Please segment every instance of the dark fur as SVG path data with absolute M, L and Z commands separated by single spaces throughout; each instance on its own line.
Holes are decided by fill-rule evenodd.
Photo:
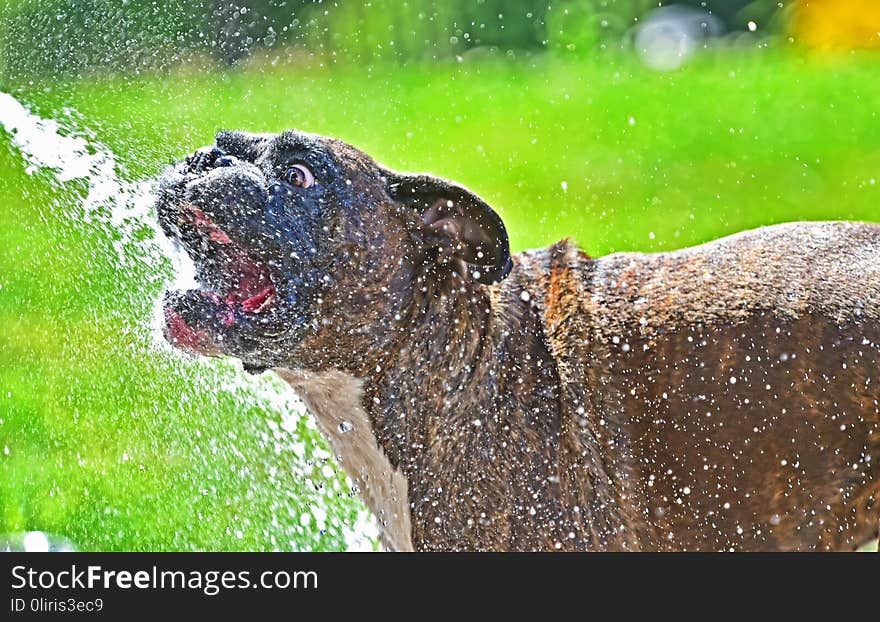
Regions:
M 761 229 L 670 254 L 620 254 L 592 260 L 567 242 L 508 258 L 506 233 L 493 211 L 467 189 L 427 176 L 406 176 L 383 169 L 364 154 L 339 141 L 290 133 L 277 138 L 224 133 L 217 144 L 259 169 L 268 192 L 240 200 L 248 209 L 229 207 L 241 188 L 233 171 L 207 178 L 191 164 L 175 169 L 162 187 L 158 209 L 167 231 L 176 237 L 176 205 L 194 200 L 226 229 L 244 228 L 234 240 L 273 240 L 253 245 L 254 255 L 275 262 L 280 301 L 266 321 L 271 331 L 248 319 L 220 328 L 203 298 L 171 302 L 200 333 L 188 348 L 204 354 L 239 356 L 250 367 L 345 372 L 363 380 L 363 404 L 384 454 L 407 477 L 414 548 L 421 550 L 662 550 L 853 549 L 876 536 L 880 514 L 880 377 L 880 227 L 853 223 L 801 223 Z M 289 145 L 299 159 L 319 158 L 323 200 L 303 192 L 272 194 L 280 144 Z M 244 216 L 274 206 L 287 215 L 249 222 Z M 184 188 L 183 178 L 214 193 L 205 200 Z M 290 263 L 286 251 L 314 247 L 313 255 Z

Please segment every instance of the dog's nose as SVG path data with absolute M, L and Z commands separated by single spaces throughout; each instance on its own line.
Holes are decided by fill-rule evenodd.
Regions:
M 190 171 L 196 173 L 203 172 L 215 166 L 219 160 L 226 156 L 226 152 L 216 146 L 212 147 L 205 147 L 198 150 L 193 154 L 185 159 Z

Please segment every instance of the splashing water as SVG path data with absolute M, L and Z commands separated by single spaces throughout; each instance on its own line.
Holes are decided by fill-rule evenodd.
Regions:
M 80 203 L 81 217 L 86 224 L 100 227 L 106 233 L 117 233 L 116 239 L 111 239 L 120 267 L 161 265 L 164 257 L 173 262 L 173 269 L 168 273 L 175 275 L 175 279 L 167 284 L 185 288 L 194 282 L 195 269 L 188 255 L 177 251 L 165 236 L 151 212 L 153 202 L 152 181 L 125 182 L 119 178 L 120 166 L 111 150 L 97 141 L 93 131 L 77 129 L 67 133 L 55 119 L 44 119 L 29 112 L 17 99 L 6 93 L 0 93 L 0 125 L 10 134 L 12 143 L 25 159 L 27 174 L 32 175 L 41 169 L 52 169 L 55 179 L 62 183 L 80 179 L 88 182 L 86 195 Z M 138 243 L 134 233 L 141 226 L 151 229 L 151 236 Z M 158 343 L 162 343 L 157 316 L 152 324 L 153 333 Z M 65 107 L 64 114 L 72 118 L 76 112 Z
M 175 252 L 155 222 L 151 181 L 124 179 L 124 168 L 110 150 L 82 125 L 75 111 L 64 109 L 61 121 L 36 116 L 12 96 L 0 92 L 0 124 L 26 172 L 23 183 L 47 180 L 54 198 L 51 213 L 56 229 L 77 230 L 94 245 L 107 244 L 108 252 L 86 254 L 87 271 L 39 287 L 57 290 L 64 303 L 58 319 L 41 320 L 35 307 L 23 309 L 53 328 L 40 332 L 45 342 L 28 342 L 22 351 L 49 359 L 58 351 L 50 366 L 55 376 L 29 371 L 12 356 L 11 364 L 17 375 L 2 390 L 13 403 L 7 412 L 0 411 L 0 472 L 8 481 L 0 492 L 0 510 L 13 519 L 0 519 L 0 531 L 48 531 L 89 549 L 282 549 L 341 548 L 373 551 L 377 537 L 374 520 L 357 499 L 317 433 L 315 425 L 287 385 L 272 374 L 248 378 L 236 362 L 193 359 L 173 351 L 161 337 L 161 291 L 188 286 L 194 272 L 188 256 Z M 70 327 L 71 307 L 82 298 L 86 327 L 111 328 L 86 335 Z M 32 439 L 30 427 L 47 426 L 49 439 Z M 66 257 L 70 252 L 66 242 L 45 252 Z M 102 270 L 111 276 L 109 285 L 99 280 Z M 19 201 L 33 201 L 21 190 Z M 0 282 L 0 296 L 9 295 Z M 23 471 L 40 475 L 21 477 Z

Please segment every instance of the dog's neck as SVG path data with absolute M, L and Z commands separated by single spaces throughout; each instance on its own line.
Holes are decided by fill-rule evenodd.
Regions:
M 562 511 L 558 506 L 559 391 L 555 364 L 549 353 L 539 314 L 516 282 L 488 288 L 450 274 L 448 281 L 423 279 L 408 307 L 410 314 L 403 329 L 397 331 L 397 341 L 384 346 L 360 369 L 363 380 L 363 405 L 370 418 L 380 447 L 408 482 L 413 541 L 417 548 L 429 545 L 442 549 L 471 548 L 489 545 L 503 548 L 523 544 L 520 548 L 546 548 L 558 539 L 559 533 L 544 533 Z M 532 543 L 514 543 L 509 540 L 513 522 L 534 524 Z
M 545 295 L 530 272 L 516 269 L 503 284 L 491 287 L 471 284 L 452 274 L 447 282 L 416 277 L 405 315 L 396 311 L 395 328 L 374 348 L 360 349 L 345 370 L 286 377 L 305 400 L 364 499 L 383 524 L 385 542 L 396 549 L 510 549 L 537 549 L 568 548 L 570 532 L 583 532 L 582 517 L 570 515 L 580 510 L 562 505 L 565 465 L 572 460 L 561 452 L 578 450 L 562 436 L 566 434 L 558 363 L 551 354 L 539 301 Z M 603 468 L 591 463 L 588 470 Z M 606 507 L 604 498 L 595 505 Z

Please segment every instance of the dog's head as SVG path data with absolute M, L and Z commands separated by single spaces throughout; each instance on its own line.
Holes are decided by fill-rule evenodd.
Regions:
M 356 349 L 356 334 L 377 339 L 395 323 L 416 291 L 426 292 L 436 279 L 476 287 L 502 280 L 511 267 L 507 235 L 499 216 L 477 196 L 459 185 L 427 175 L 402 174 L 385 169 L 362 152 L 338 140 L 297 132 L 267 136 L 225 131 L 216 137 L 216 146 L 204 148 L 166 171 L 159 185 L 157 208 L 161 225 L 168 236 L 180 242 L 195 263 L 200 289 L 167 294 L 164 308 L 166 338 L 178 347 L 203 355 L 229 355 L 241 358 L 247 367 L 308 366 L 304 349 L 324 349 L 332 359 L 328 339 L 344 342 L 339 347 Z

